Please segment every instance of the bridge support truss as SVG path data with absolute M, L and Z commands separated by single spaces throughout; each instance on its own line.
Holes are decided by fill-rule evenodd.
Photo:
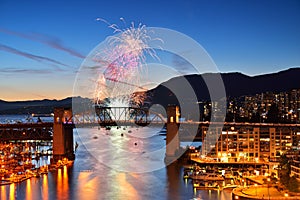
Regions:
M 149 109 L 138 108 L 134 107 L 107 107 L 95 106 L 95 111 L 98 119 L 98 123 L 102 126 L 113 126 L 130 125 L 135 124 L 139 126 L 146 126 L 150 124 L 151 123 L 164 123 L 164 120 L 161 115 L 158 114 L 150 111 Z

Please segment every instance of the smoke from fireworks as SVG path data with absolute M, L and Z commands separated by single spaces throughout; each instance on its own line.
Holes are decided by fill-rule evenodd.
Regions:
M 155 51 L 149 45 L 149 43 L 152 39 L 148 33 L 145 25 L 139 24 L 136 28 L 132 22 L 130 27 L 125 29 L 120 29 L 116 24 L 110 24 L 103 19 L 97 18 L 96 20 L 105 22 L 117 34 L 108 38 L 105 49 L 97 53 L 95 57 L 93 58 L 101 67 L 94 93 L 95 102 L 98 104 L 102 103 L 109 98 L 110 103 L 114 99 L 118 99 L 118 102 L 123 101 L 127 106 L 132 105 L 141 105 L 145 98 L 145 93 L 146 89 L 140 86 L 140 74 L 147 72 L 146 61 L 146 55 L 157 58 Z M 125 19 L 120 18 L 124 23 L 126 25 Z

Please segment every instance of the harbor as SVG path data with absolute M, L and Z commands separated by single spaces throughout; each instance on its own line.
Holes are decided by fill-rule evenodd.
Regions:
M 83 197 L 93 199 L 139 199 L 143 198 L 164 199 L 180 198 L 221 199 L 231 199 L 231 191 L 201 190 L 194 191 L 193 186 L 182 178 L 183 174 L 183 168 L 181 164 L 176 162 L 172 165 L 158 169 L 152 172 L 144 173 L 124 172 L 110 168 L 104 161 L 97 159 L 89 153 L 83 143 L 87 139 L 91 140 L 90 147 L 97 147 L 100 145 L 105 145 L 105 142 L 98 139 L 93 139 L 94 136 L 101 137 L 107 140 L 114 141 L 115 148 L 122 149 L 122 145 L 130 145 L 133 150 L 137 151 L 140 149 L 151 151 L 160 147 L 165 143 L 164 136 L 160 135 L 159 129 L 141 129 L 139 133 L 148 134 L 148 130 L 152 133 L 156 133 L 148 142 L 144 142 L 142 147 L 139 140 L 134 140 L 130 134 L 137 133 L 136 128 L 124 127 L 120 128 L 114 127 L 109 130 L 94 128 L 83 129 L 78 132 L 74 130 L 74 141 L 80 143 L 76 152 L 76 159 L 69 165 L 60 167 L 53 170 L 48 165 L 48 174 L 44 174 L 39 177 L 32 177 L 17 183 L 12 183 L 1 186 L 0 193 L 1 199 L 82 199 Z M 119 165 L 125 167 L 129 161 L 133 162 L 135 166 L 141 162 L 129 159 L 125 162 L 124 160 L 116 159 L 112 165 Z M 108 156 L 115 156 L 116 152 L 107 151 L 102 153 Z M 126 152 L 120 152 L 120 157 L 127 159 Z M 164 152 L 158 162 L 164 163 Z M 44 156 L 44 160 L 50 161 L 51 156 Z M 144 162 L 150 162 L 152 158 L 145 158 Z M 139 145 L 133 145 L 136 141 Z M 157 191 L 153 194 L 152 190 Z M 43 161 L 39 164 L 43 165 Z M 150 185 L 147 183 L 155 183 Z
M 181 191 L 182 187 L 186 188 L 185 192 L 174 195 L 187 195 L 191 198 L 195 198 L 205 191 L 212 193 L 226 195 L 218 199 L 261 199 L 265 197 L 275 198 L 296 199 L 299 194 L 288 190 L 279 180 L 281 172 L 279 162 L 268 162 L 261 156 L 261 160 L 237 152 L 235 158 L 229 154 L 221 157 L 217 155 L 223 155 L 222 151 L 232 149 L 228 142 L 222 142 L 223 145 L 211 149 L 215 151 L 215 155 L 203 155 L 207 150 L 201 141 L 197 147 L 195 142 L 180 141 L 180 136 L 177 121 L 168 121 L 166 125 L 149 127 L 143 126 L 104 126 L 106 121 L 101 122 L 102 126 L 93 126 L 82 124 L 76 129 L 73 123 L 71 110 L 65 109 L 56 109 L 54 114 L 53 123 L 45 123 L 41 122 L 20 124 L 22 123 L 2 125 L 1 133 L 3 140 L 0 147 L 1 159 L 1 186 L 5 191 L 9 186 L 9 190 L 17 184 L 28 184 L 43 178 L 55 176 L 57 181 L 65 177 L 64 183 L 75 174 L 77 179 L 87 173 L 93 177 L 101 169 L 101 177 L 108 176 L 102 173 L 107 171 L 118 176 L 139 176 L 146 177 L 152 172 L 166 172 L 165 182 L 155 174 L 156 182 L 162 181 L 166 184 L 173 185 Z M 245 126 L 250 129 L 251 124 L 241 124 L 225 123 L 224 132 L 220 137 L 235 142 L 228 133 L 228 129 L 239 133 L 238 129 Z M 260 128 L 258 124 L 252 124 L 257 131 L 268 128 L 274 132 L 273 124 L 262 124 Z M 176 133 L 172 140 L 177 139 L 170 149 L 170 135 Z M 176 109 L 170 108 L 169 116 L 176 115 Z M 201 129 L 205 133 L 207 123 L 203 123 Z M 244 131 L 248 138 L 253 134 L 249 131 Z M 168 158 L 178 156 L 170 164 Z M 297 129 L 299 126 L 280 125 Z M 244 144 L 239 150 L 250 148 Z M 51 136 L 53 140 L 41 140 Z M 145 195 L 137 192 L 137 198 Z M 258 191 L 254 196 L 253 190 Z M 98 148 L 99 145 L 107 148 Z M 267 194 L 264 191 L 273 191 Z M 27 140 L 31 137 L 35 140 Z M 66 135 L 61 138 L 60 134 Z M 174 196 L 168 193 L 163 194 Z M 139 119 L 139 123 L 144 122 Z M 77 184 L 75 179 L 73 184 Z M 184 123 L 185 127 L 189 125 Z M 78 148 L 82 150 L 77 152 Z
M 66 158 L 55 163 L 51 163 L 52 151 L 52 147 L 51 142 L 36 142 L 22 141 L 24 142 L 8 143 L 4 142 L 0 144 L 0 167 L 1 165 L 0 174 L 0 185 L 6 185 L 15 183 L 19 183 L 28 179 L 34 178 L 38 178 L 43 175 L 51 171 L 54 171 L 65 166 L 69 166 L 73 163 L 67 160 Z
M 199 153 L 201 148 L 190 147 L 186 152 L 185 157 L 189 157 L 188 161 L 193 164 L 183 166 L 184 170 L 183 179 L 188 183 L 192 185 L 195 191 L 202 190 L 231 191 L 233 200 L 238 199 L 244 200 L 248 199 L 260 199 L 258 200 L 267 199 L 300 199 L 299 193 L 292 192 L 285 188 L 285 186 L 280 183 L 277 173 L 267 174 L 269 168 L 265 168 L 266 164 L 271 165 L 270 163 L 253 163 L 249 162 L 241 163 L 230 163 L 218 162 L 212 159 L 206 158 L 201 159 Z

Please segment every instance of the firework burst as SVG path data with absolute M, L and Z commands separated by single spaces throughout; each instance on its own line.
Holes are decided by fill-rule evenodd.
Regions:
M 145 94 L 146 89 L 140 86 L 141 79 L 140 74 L 147 72 L 146 57 L 147 55 L 158 59 L 154 49 L 149 46 L 149 42 L 153 40 L 149 35 L 148 30 L 145 25 L 139 24 L 136 28 L 133 22 L 130 27 L 125 29 L 120 29 L 117 25 L 108 23 L 109 22 L 99 18 L 96 20 L 105 22 L 117 34 L 108 38 L 106 46 L 102 51 L 97 53 L 93 60 L 102 65 L 101 68 L 94 94 L 95 102 L 97 103 L 102 102 L 109 98 L 111 103 L 113 98 L 129 103 L 126 105 L 141 105 L 145 98 Z M 120 18 L 124 23 L 126 26 L 125 19 Z

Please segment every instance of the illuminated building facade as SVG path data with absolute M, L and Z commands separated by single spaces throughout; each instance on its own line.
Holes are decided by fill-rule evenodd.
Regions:
M 295 176 L 297 180 L 299 180 L 300 182 L 300 161 L 298 160 L 293 160 L 292 164 L 291 165 L 291 176 Z
M 202 155 L 213 157 L 222 162 L 260 162 L 277 161 L 283 153 L 285 153 L 293 148 L 299 148 L 300 126 L 292 124 L 271 124 L 249 123 L 225 123 L 224 127 L 217 126 L 208 128 L 209 127 L 202 127 Z
M 273 92 L 267 92 L 249 96 L 245 96 L 228 100 L 227 113 L 231 113 L 234 117 L 228 119 L 228 121 L 253 122 L 257 122 L 261 123 L 265 122 L 278 123 L 276 122 L 287 123 L 298 123 L 300 120 L 300 89 L 294 89 L 290 91 L 277 93 Z

